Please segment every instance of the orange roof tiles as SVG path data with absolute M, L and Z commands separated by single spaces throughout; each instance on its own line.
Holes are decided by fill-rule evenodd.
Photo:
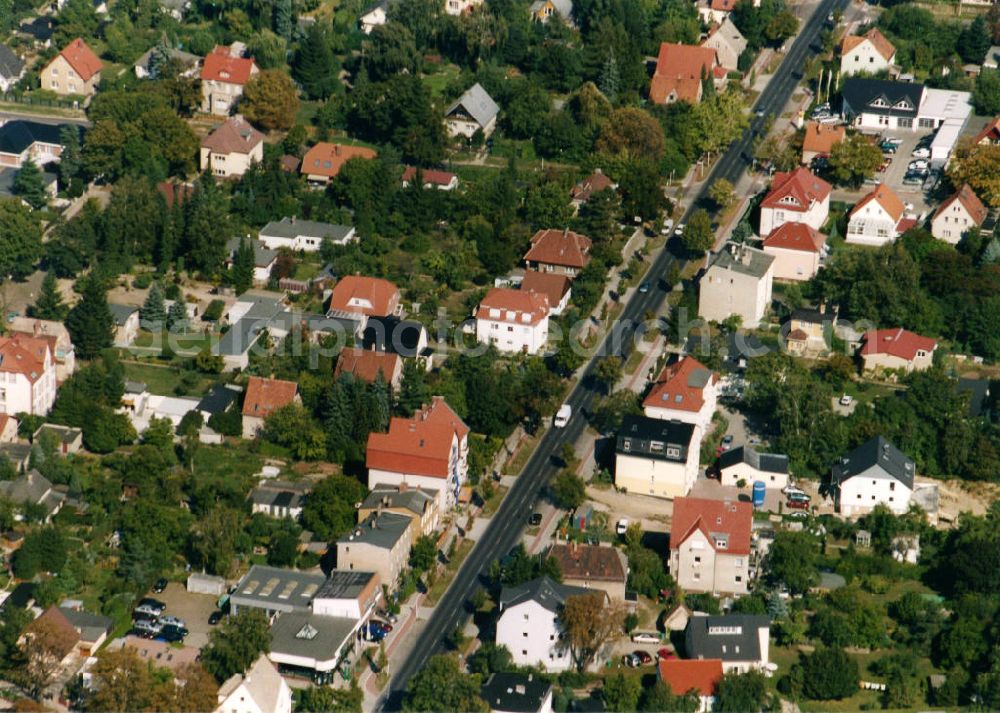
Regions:
M 617 548 L 597 545 L 580 544 L 575 542 L 568 544 L 554 544 L 550 547 L 547 556 L 556 560 L 564 579 L 584 579 L 594 581 L 625 582 L 627 573 Z
M 210 150 L 215 153 L 224 154 L 237 153 L 248 154 L 259 144 L 264 141 L 264 134 L 256 129 L 240 115 L 236 115 L 229 118 L 201 141 L 201 146 Z
M 575 185 L 571 192 L 571 199 L 579 201 L 586 202 L 593 194 L 614 186 L 613 181 L 598 168 L 595 172 L 585 178 Z
M 52 605 L 25 627 L 25 633 L 29 634 L 39 631 L 44 631 L 46 626 L 50 627 L 54 630 L 60 632 L 60 636 L 52 642 L 60 646 L 57 652 L 57 658 L 61 659 L 66 657 L 74 648 L 80 640 L 80 634 L 59 607 Z
M 49 342 L 45 339 L 15 332 L 10 337 L 0 337 L 0 372 L 22 374 L 33 384 L 44 375 L 47 356 L 51 360 L 52 351 Z
M 652 102 L 659 103 L 666 103 L 673 92 L 677 100 L 696 104 L 701 98 L 701 81 L 704 76 L 713 76 L 714 67 L 718 64 L 716 50 L 708 47 L 667 43 L 661 43 L 656 69 L 652 80 L 649 95 Z
M 997 117 L 988 124 L 974 139 L 974 144 L 993 143 L 1000 142 L 1000 117 Z
M 302 174 L 332 178 L 336 176 L 346 162 L 354 158 L 373 159 L 378 155 L 375 150 L 361 146 L 320 142 L 309 149 L 303 158 L 300 170 Z
M 448 478 L 453 441 L 467 438 L 469 429 L 441 396 L 434 396 L 431 403 L 416 413 L 410 419 L 395 417 L 391 419 L 388 433 L 370 433 L 367 441 L 366 465 L 369 469 L 442 478 Z
M 338 358 L 334 373 L 335 380 L 344 374 L 351 374 L 356 378 L 367 383 L 372 383 L 376 381 L 377 375 L 381 372 L 385 381 L 391 382 L 400 364 L 400 358 L 397 354 L 351 347 L 347 347 L 342 350 Z
M 894 222 L 898 223 L 902 217 L 905 209 L 904 203 L 895 192 L 887 184 L 881 183 L 878 186 L 860 200 L 850 212 L 849 216 L 852 217 L 861 210 L 869 203 L 873 201 L 877 202 L 886 212 L 891 217 Z
M 658 663 L 658 672 L 660 680 L 669 687 L 674 696 L 681 696 L 692 690 L 697 691 L 699 695 L 707 697 L 715 695 L 717 686 L 723 677 L 722 661 L 718 659 L 661 659 Z
M 204 59 L 201 76 L 202 81 L 216 81 L 239 85 L 245 85 L 252 75 L 256 66 L 253 59 L 233 55 L 229 47 L 217 46 Z
M 456 177 L 456 174 L 445 171 L 433 169 L 421 169 L 423 183 L 438 186 L 449 186 Z M 407 166 L 402 176 L 402 181 L 407 183 L 411 181 L 415 178 L 417 172 L 417 168 L 413 166 Z
M 525 272 L 523 280 L 520 286 L 521 290 L 545 295 L 551 308 L 559 305 L 565 295 L 569 292 L 571 281 L 567 275 L 550 272 L 541 272 L 533 270 L 529 270 Z
M 864 343 L 860 352 L 862 356 L 881 354 L 886 354 L 910 361 L 916 357 L 917 351 L 921 350 L 928 353 L 933 352 L 937 345 L 934 339 L 916 334 L 901 328 L 892 329 L 874 330 L 866 332 L 863 339 Z
M 679 361 L 665 367 L 658 377 L 649 393 L 643 401 L 643 407 L 657 407 L 683 411 L 698 412 L 704 404 L 704 390 L 718 382 L 718 376 L 694 358 L 687 356 Z
M 777 248 L 810 252 L 820 252 L 826 243 L 827 236 L 817 231 L 804 223 L 784 223 L 772 232 L 763 242 L 764 249 L 771 248 Z
M 831 191 L 831 185 L 825 181 L 817 177 L 806 168 L 799 167 L 791 172 L 778 172 L 774 174 L 771 190 L 763 200 L 760 208 L 777 208 L 802 212 L 806 212 L 814 201 L 820 202 L 826 199 Z
M 591 241 L 588 237 L 569 230 L 548 229 L 539 231 L 531 238 L 531 246 L 524 257 L 525 262 L 581 269 L 586 266 L 590 259 Z
M 393 283 L 384 279 L 364 276 L 350 275 L 344 277 L 334 286 L 330 300 L 330 310 L 354 314 L 364 314 L 369 316 L 382 317 L 394 314 L 399 303 L 400 295 L 398 287 Z
M 84 82 L 88 81 L 95 75 L 100 72 L 103 66 L 101 61 L 86 43 L 78 37 L 68 44 L 59 54 L 63 57 Z
M 265 418 L 274 411 L 293 402 L 297 393 L 297 383 L 289 381 L 263 378 L 252 376 L 247 384 L 242 413 L 246 416 Z
M 981 226 L 988 215 L 988 210 L 969 185 L 966 183 L 961 186 L 959 190 L 944 201 L 935 213 L 933 217 L 935 219 L 952 205 L 956 200 L 964 207 L 966 211 L 977 226 Z
M 712 10 L 724 12 L 729 12 L 736 6 L 736 0 L 712 0 L 710 5 Z
M 817 122 L 811 121 L 806 123 L 803 141 L 803 153 L 810 152 L 823 155 L 829 154 L 833 146 L 843 141 L 846 135 L 846 130 L 845 126 L 824 124 Z
M 867 40 L 872 44 L 877 52 L 887 61 L 891 61 L 896 52 L 895 48 L 889 40 L 876 28 L 872 28 L 868 32 L 861 36 L 853 35 L 845 36 L 841 43 L 841 55 L 846 54 Z
M 535 326 L 548 316 L 550 304 L 546 295 L 536 292 L 504 288 L 492 288 L 480 303 L 475 316 L 479 319 Z
M 697 529 L 702 532 L 713 548 L 724 554 L 743 555 L 750 553 L 753 508 L 749 502 L 743 502 L 685 497 L 674 499 L 672 522 L 670 534 L 670 549 L 678 549 Z M 716 546 L 716 541 L 713 535 L 726 535 L 727 544 L 724 549 Z

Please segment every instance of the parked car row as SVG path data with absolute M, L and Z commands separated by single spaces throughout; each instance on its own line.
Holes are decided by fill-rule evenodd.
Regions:
M 132 633 L 143 638 L 156 639 L 172 643 L 178 643 L 183 641 L 189 632 L 184 621 L 177 617 L 170 615 L 165 615 L 166 604 L 159 600 L 149 597 L 141 600 L 134 610 L 133 615 Z M 160 592 L 167 586 L 164 581 L 162 588 L 159 581 L 153 590 Z

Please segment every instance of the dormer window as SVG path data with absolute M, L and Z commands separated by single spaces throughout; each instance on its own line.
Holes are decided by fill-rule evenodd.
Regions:
M 895 104 L 894 108 L 902 110 L 911 110 L 912 106 L 907 100 L 901 100 Z
M 885 108 L 889 106 L 888 102 L 884 98 L 880 97 L 871 102 L 871 106 L 881 108 Z
M 680 458 L 680 449 L 671 447 L 666 449 L 666 456 L 673 458 Z

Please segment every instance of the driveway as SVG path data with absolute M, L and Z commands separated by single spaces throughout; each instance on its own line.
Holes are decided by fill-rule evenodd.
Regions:
M 208 624 L 208 619 L 211 613 L 216 610 L 217 597 L 205 594 L 189 593 L 183 584 L 176 582 L 170 582 L 166 590 L 160 594 L 150 593 L 146 595 L 159 599 L 167 605 L 164 613 L 184 620 L 189 632 L 185 645 L 202 649 L 208 642 L 209 632 L 214 628 Z

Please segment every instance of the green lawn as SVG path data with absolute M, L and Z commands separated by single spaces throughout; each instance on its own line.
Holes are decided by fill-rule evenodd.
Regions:
M 122 360 L 126 380 L 138 381 L 146 384 L 150 393 L 162 395 L 178 395 L 178 386 L 189 395 L 201 395 L 217 380 L 212 377 L 172 366 L 163 366 Z
M 170 345 L 176 352 L 186 354 L 195 354 L 212 345 L 213 340 L 218 336 L 201 332 L 192 332 L 169 335 Z M 160 339 L 151 332 L 141 330 L 132 345 L 138 348 L 148 348 L 154 345 L 158 339 L 160 345 L 167 341 L 166 337 Z
M 421 80 L 424 85 L 429 88 L 433 97 L 436 98 L 442 94 L 449 83 L 459 76 L 460 72 L 460 68 L 455 65 L 448 64 L 443 67 L 438 71 L 430 74 L 421 75 Z

